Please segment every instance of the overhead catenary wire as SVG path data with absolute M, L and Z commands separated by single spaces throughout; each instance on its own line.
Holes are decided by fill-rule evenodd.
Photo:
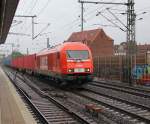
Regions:
M 79 19 L 75 19 L 77 20 L 73 21 L 73 24 L 71 21 L 71 25 L 74 25 L 74 21 L 75 23 L 77 21 L 78 23 Z M 45 8 L 44 6 L 42 10 L 41 8 L 41 12 L 40 10 L 39 14 L 43 12 Z M 48 0 L 47 3 L 51 1 L 49 0 Z M 44 5 L 47 6 L 49 4 Z M 93 12 L 96 11 L 95 9 Z M 89 16 L 89 14 L 86 15 Z M 68 23 L 67 26 L 69 26 Z M 91 13 L 93 14 L 92 11 Z M 103 5 L 102 7 L 104 7 Z M 78 25 L 78 24 L 77 23 L 77 25 Z
M 29 13 L 33 13 L 32 12 L 36 6 L 38 2 L 38 0 L 37 0 L 34 2 L 34 6 L 30 9 Z
M 101 8 L 102 10 L 98 11 L 96 15 L 100 12 L 101 13 L 105 12 L 106 8 L 105 6 L 107 5 L 103 5 Z M 92 15 L 85 19 L 87 21 L 92 20 L 90 19 L 94 19 L 93 18 L 95 15 L 96 14 Z M 114 5 L 110 6 L 108 7 L 111 8 L 115 7 L 115 5 Z M 114 1 L 115 0 L 113 0 L 113 1 Z M 111 2 L 112 2 L 112 1 L 111 0 Z M 104 8 L 105 9 L 103 9 L 103 8 Z
M 150 10 L 150 6 L 146 7 L 143 8 L 138 10 L 136 13 L 139 12 L 147 10 Z
M 90 20 L 93 19 L 92 17 L 95 17 L 95 12 L 97 12 L 98 9 L 100 8 L 101 10 L 100 11 L 105 11 L 106 10 L 106 7 L 107 5 L 102 5 L 100 7 L 98 7 L 95 9 L 91 11 L 87 12 L 84 14 L 84 17 L 85 17 L 84 20 L 88 21 Z M 76 26 L 79 27 L 79 24 L 80 22 L 79 21 L 80 21 L 80 18 L 79 17 L 73 21 L 61 27 L 61 28 L 66 28 L 67 26 L 70 29 L 69 27 Z M 114 5 L 109 6 L 109 8 L 112 8 Z M 114 0 L 111 1 L 111 2 L 114 1 Z M 85 19 L 86 17 L 87 19 Z M 76 24 L 76 23 L 78 23 Z M 116 0 L 115 0 L 116 1 Z
M 125 30 L 118 25 L 112 21 L 107 17 L 101 13 L 98 14 L 100 15 L 105 18 L 105 19 L 111 23 L 115 26 L 119 28 L 121 30 L 125 32 L 127 32 Z
M 114 16 L 115 16 L 116 22 L 115 22 L 111 19 L 107 17 L 106 17 L 103 15 L 104 18 L 108 20 L 107 21 L 111 22 L 114 26 L 111 25 L 111 27 L 116 27 L 125 32 L 125 30 L 118 25 L 116 24 L 118 20 L 124 27 L 127 27 L 123 22 L 111 12 L 113 15 Z M 103 14 L 101 13 L 103 12 L 99 12 L 95 15 L 98 16 L 99 14 L 99 13 Z M 109 9 L 113 10 L 117 10 L 116 9 L 110 8 L 109 6 Z M 101 25 L 106 27 L 110 25 Z M 106 7 L 106 9 L 107 9 L 107 8 Z M 124 11 L 125 11 L 125 10 L 124 9 Z
M 116 16 L 113 12 L 112 13 L 108 7 L 107 10 L 110 14 L 114 16 L 116 20 L 117 20 L 128 30 L 129 30 L 127 26 Z
M 87 17 L 89 18 L 85 20 L 89 20 L 93 18 L 90 18 L 94 16 L 94 15 L 91 16 L 89 14 L 86 15 L 89 16 L 91 17 L 89 17 Z M 41 9 L 40 13 L 44 12 L 43 11 L 43 9 Z M 93 12 L 97 10 L 95 8 L 95 10 Z M 46 1 L 49 2 L 49 1 L 50 0 Z M 79 19 L 76 20 L 79 21 Z M 48 5 L 47 3 L 46 6 Z M 90 13 L 93 14 L 92 12 Z M 103 5 L 102 7 L 104 7 Z M 43 8 L 45 8 L 44 6 Z M 35 6 L 34 5 L 34 7 L 35 7 Z M 33 8 L 32 9 L 33 11 Z M 72 25 L 72 24 L 71 23 L 71 25 Z M 73 26 L 74 26 L 74 25 L 73 24 Z M 78 26 L 78 25 L 77 24 L 77 26 Z
M 45 9 L 47 5 L 48 5 L 51 0 L 47 0 L 46 4 L 45 4 L 38 14 L 35 15 L 39 16 L 39 14 L 43 14 L 42 13 Z M 29 28 L 30 30 L 30 23 L 27 27 L 26 25 L 26 30 L 27 28 L 26 33 L 28 30 Z M 36 3 L 31 10 L 32 11 L 35 7 Z M 37 3 L 38 1 L 39 0 L 34 1 Z
M 95 16 L 95 13 L 93 13 L 91 16 L 89 16 L 85 19 L 86 21 L 89 22 L 89 20 L 91 20 L 94 19 Z M 98 12 L 104 13 L 106 11 L 106 8 L 103 9 L 101 11 Z M 88 24 L 90 24 L 88 23 Z M 86 26 L 86 27 L 88 27 Z M 112 7 L 112 6 L 111 6 Z M 97 14 L 96 14 L 97 15 Z M 78 25 L 79 26 L 79 25 Z
M 30 15 L 35 8 L 37 4 L 39 2 L 39 0 L 35 0 L 35 1 L 34 0 L 32 5 L 31 8 L 29 8 L 25 11 L 25 15 Z M 23 29 L 26 30 L 26 33 L 29 28 L 29 26 L 30 24 Z M 24 25 L 26 25 L 26 18 L 24 22 Z M 27 11 L 29 11 L 27 12 Z M 27 13 L 27 14 L 26 14 Z
M 41 33 L 44 33 L 42 32 L 48 28 L 50 24 L 46 24 L 48 25 L 42 29 L 37 35 L 33 37 L 33 40 L 37 38 L 40 34 L 41 36 Z
M 33 10 L 37 4 L 38 2 L 38 0 L 31 0 L 30 4 L 29 2 L 29 7 L 25 10 L 23 14 L 26 15 L 30 14 Z
M 40 8 L 42 9 L 36 14 L 39 16 L 42 14 L 49 4 L 51 0 L 47 0 L 47 1 L 43 7 L 44 8 Z
M 15 24 L 11 25 L 11 28 L 16 26 L 22 23 L 24 21 L 17 21 Z
M 126 11 L 122 9 L 118 9 L 110 8 L 112 10 L 122 11 L 122 13 L 116 13 L 118 14 L 126 15 L 127 14 Z M 127 28 L 128 27 L 124 24 L 122 22 L 118 17 L 118 19 L 116 17 L 116 21 L 117 19 L 122 25 Z M 150 7 L 145 7 L 145 9 L 146 9 L 150 8 Z M 89 19 L 93 19 L 91 17 L 93 16 L 89 17 Z M 126 31 L 123 29 L 123 30 L 121 29 L 122 31 Z M 125 11 L 124 14 L 123 13 L 123 11 Z M 144 9 L 143 8 L 143 10 L 144 10 Z M 87 19 L 86 18 L 86 20 L 87 20 Z M 116 27 L 116 26 L 115 25 L 115 27 Z M 117 27 L 118 27 L 118 26 L 117 25 Z M 119 27 L 119 29 L 120 29 L 120 28 Z
M 77 20 L 78 20 L 78 19 L 77 18 Z
M 25 0 L 27 1 L 23 0 L 19 2 L 19 7 L 22 6 L 21 8 L 22 14 L 27 13 L 27 11 L 31 6 L 34 1 L 35 0 L 28 1 L 30 0 Z M 22 27 L 26 25 L 23 23 L 27 20 L 25 19 L 23 19 L 22 22 L 22 26 L 19 28 L 22 29 L 24 28 Z M 25 7 L 26 5 L 27 3 L 27 7 Z M 23 24 L 24 24 L 25 25 L 23 25 Z
M 80 16 L 79 15 L 77 19 L 73 20 L 72 22 L 66 24 L 60 28 L 66 28 L 67 27 L 69 28 L 70 26 L 79 26 L 79 21 L 81 20 L 79 18 Z M 89 18 L 91 17 L 94 17 L 96 15 L 93 13 L 96 12 L 98 8 L 98 9 L 101 8 L 101 9 L 104 8 L 106 5 L 101 5 L 101 7 L 98 7 L 95 9 L 89 12 L 85 12 L 85 15 L 84 16 L 90 16 Z M 94 14 L 93 16 L 90 16 L 91 14 Z M 111 2 L 113 1 L 116 1 L 116 0 L 112 0 Z M 87 19 L 84 19 L 86 21 Z M 89 20 L 91 20 L 89 19 Z M 76 24 L 77 23 L 77 24 Z

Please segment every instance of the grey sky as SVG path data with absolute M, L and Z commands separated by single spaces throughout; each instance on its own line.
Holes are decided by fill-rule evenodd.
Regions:
M 15 42 L 15 43 L 20 45 L 19 50 L 23 52 L 26 52 L 26 48 L 29 48 L 30 53 L 36 52 L 40 50 L 45 47 L 46 47 L 46 38 L 49 37 L 51 45 L 57 44 L 62 42 L 67 39 L 72 32 L 80 31 L 80 18 L 79 16 L 81 12 L 80 11 L 80 5 L 77 0 L 20 0 L 20 2 L 17 10 L 16 15 L 37 15 L 35 22 L 40 23 L 35 25 L 35 34 L 39 33 L 43 27 L 45 27 L 47 23 L 50 23 L 50 26 L 42 33 L 51 32 L 50 34 L 40 36 L 36 39 L 32 41 L 30 37 L 11 35 L 9 35 L 7 39 L 7 43 L 10 43 Z M 110 23 L 101 16 L 99 15 L 97 18 L 96 13 L 106 8 L 107 7 L 111 8 L 114 13 L 126 24 L 126 17 L 124 14 L 123 16 L 117 13 L 124 12 L 125 12 L 126 8 L 126 7 L 121 6 L 105 5 L 98 5 L 88 4 L 84 6 L 85 24 L 85 29 L 103 28 L 106 33 L 111 37 L 114 39 L 116 45 L 117 44 L 121 42 L 126 41 L 126 33 L 121 31 L 120 29 L 112 27 L 105 27 L 101 25 L 113 25 Z M 139 18 L 143 18 L 143 20 L 137 21 L 136 24 L 136 35 L 136 39 L 138 43 L 150 43 L 150 23 L 149 25 L 150 19 L 150 1 L 148 0 L 135 0 L 135 10 L 137 14 L 137 19 Z M 22 23 L 18 25 L 11 28 L 10 32 L 15 32 L 29 34 L 31 35 L 31 19 L 18 18 L 14 18 L 14 20 L 20 21 L 24 21 Z M 110 18 L 110 19 L 114 19 L 113 18 L 105 9 L 103 14 Z M 125 2 L 128 0 L 102 0 L 105 1 L 121 2 Z M 142 15 L 141 12 L 146 12 L 148 13 Z M 96 0 L 99 1 L 101 0 Z M 123 10 L 125 11 L 120 11 Z

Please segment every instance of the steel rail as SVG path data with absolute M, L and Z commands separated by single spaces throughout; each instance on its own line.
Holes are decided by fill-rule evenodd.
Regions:
M 148 89 L 144 89 L 145 88 L 139 87 L 138 89 L 137 87 L 133 87 L 133 86 L 122 86 L 122 85 L 113 84 L 116 83 L 116 81 L 105 81 L 105 82 L 109 82 L 109 83 L 104 83 L 104 81 L 93 81 L 97 83 L 107 84 L 111 86 L 121 87 L 120 88 L 127 88 L 128 89 L 136 90 L 142 92 L 150 93 L 150 89 L 148 90 Z M 141 88 L 142 88 L 142 89 Z
M 150 120 L 150 119 L 147 118 L 142 116 L 143 115 L 139 115 L 133 112 L 131 112 L 129 111 L 114 105 L 110 105 L 112 104 L 105 102 L 107 101 L 103 101 L 97 100 L 89 96 L 84 95 L 84 94 L 77 93 L 75 94 L 79 94 L 79 95 L 87 98 L 88 99 L 92 100 L 101 104 L 105 106 L 107 106 L 114 109 L 119 111 L 123 113 L 125 113 L 130 116 L 133 117 L 134 117 L 141 120 L 142 121 L 146 122 L 147 123 L 148 122 L 149 124 Z M 39 89 L 35 88 L 37 87 L 31 86 L 29 87 L 34 88 L 32 89 L 37 90 L 39 93 L 44 94 L 42 95 L 49 99 L 53 102 L 55 103 L 56 101 L 57 105 L 58 106 L 59 106 L 67 110 L 64 110 L 74 115 L 74 112 L 69 110 L 70 109 L 66 109 L 66 107 L 60 103 L 60 102 L 53 98 L 52 98 Z M 76 117 L 80 120 L 81 118 L 81 120 L 84 124 L 85 119 L 84 119 L 80 117 L 80 119 L 78 118 L 78 114 L 77 116 L 75 112 L 75 117 Z M 88 124 L 90 123 L 86 121 L 85 123 Z M 29 85 L 28 82 L 27 85 Z M 140 106 L 142 109 L 141 105 Z
M 144 117 L 140 115 L 137 115 L 136 113 L 128 111 L 129 110 L 124 110 L 124 109 L 114 105 L 107 102 L 95 99 L 84 94 L 77 92 L 72 92 L 78 95 L 91 100 L 102 105 L 106 106 L 110 108 L 114 108 L 112 109 L 119 111 L 128 115 L 137 119 L 141 119 L 140 120 L 145 122 L 148 123 L 150 122 L 150 119 Z
M 93 89 L 85 88 L 83 89 L 91 92 L 95 94 L 101 95 L 115 100 L 123 102 L 128 104 L 133 105 L 137 107 L 139 107 L 150 111 L 150 107 L 144 106 L 146 105 L 139 104 L 135 102 L 131 102 L 121 98 L 116 97 L 109 95 L 104 94 L 97 91 L 91 90 Z
M 67 108 L 65 105 L 61 104 L 62 103 L 52 97 L 48 95 L 39 89 L 40 88 L 34 87 L 34 86 L 27 83 L 26 83 L 30 88 L 31 86 L 31 90 L 32 89 L 40 95 L 44 97 L 45 98 L 46 98 L 53 103 L 58 107 L 60 108 L 72 116 L 76 119 L 78 120 L 83 124 L 89 124 L 91 123 L 87 120 L 86 119 L 86 118 L 79 117 L 81 116 L 79 115 L 73 111 Z M 18 78 L 25 82 L 25 80 L 19 76 L 17 76 Z
M 128 88 L 127 90 L 128 87 L 125 87 L 111 84 L 101 83 L 98 84 L 96 81 L 96 83 L 93 82 L 88 84 L 89 85 L 91 85 L 105 88 L 114 90 L 123 92 L 138 96 L 141 96 L 146 98 L 150 98 L 150 91 L 149 94 L 144 93 L 140 91 L 133 89 L 129 88 L 131 89 L 130 92 Z M 120 89 L 121 88 L 123 89 Z
M 21 92 L 21 94 L 24 98 L 25 100 L 31 108 L 36 116 L 36 118 L 37 116 L 39 120 L 44 124 L 49 124 L 48 120 L 47 120 L 44 116 L 38 109 L 34 104 L 33 102 L 32 104 L 32 102 L 25 91 L 18 86 L 15 82 L 15 80 L 13 80 L 9 74 L 7 73 L 9 72 L 5 72 L 7 75 L 9 79 L 13 84 L 15 87 L 19 92 L 20 94 Z

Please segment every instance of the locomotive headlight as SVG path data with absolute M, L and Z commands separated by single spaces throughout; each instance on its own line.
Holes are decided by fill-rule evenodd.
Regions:
M 68 69 L 68 72 L 74 72 L 74 69 Z
M 90 72 L 90 68 L 86 68 L 85 71 L 86 72 Z

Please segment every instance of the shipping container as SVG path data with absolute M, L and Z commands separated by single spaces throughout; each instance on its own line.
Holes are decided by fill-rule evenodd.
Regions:
M 16 65 L 17 62 L 17 58 L 13 59 L 12 58 L 11 66 L 15 68 L 16 68 L 17 63 Z
M 20 57 L 19 56 L 18 66 L 20 69 L 24 69 L 24 56 Z
M 12 61 L 12 67 L 17 68 L 23 69 L 23 57 L 19 57 L 17 58 L 13 58 Z
M 11 66 L 11 60 L 12 60 L 11 56 L 9 56 L 3 59 L 3 65 L 10 66 Z
M 34 54 L 30 55 L 24 56 L 24 68 L 30 70 L 35 70 L 36 66 L 36 54 Z

